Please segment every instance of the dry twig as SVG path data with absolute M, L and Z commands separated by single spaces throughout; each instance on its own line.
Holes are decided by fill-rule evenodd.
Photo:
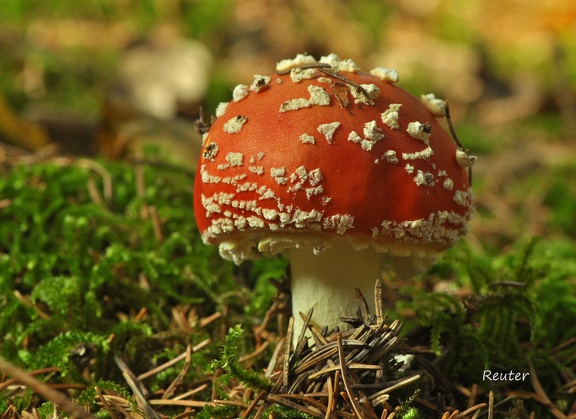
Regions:
M 92 419 L 95 417 L 88 413 L 79 405 L 75 403 L 64 394 L 52 388 L 46 384 L 40 381 L 29 374 L 0 357 L 0 370 L 11 376 L 16 380 L 53 403 L 73 418 L 84 419 Z

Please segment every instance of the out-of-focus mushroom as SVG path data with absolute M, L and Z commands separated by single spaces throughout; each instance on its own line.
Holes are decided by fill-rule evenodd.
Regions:
M 114 99 L 124 101 L 125 105 L 140 113 L 164 120 L 169 120 L 175 117 L 178 111 L 188 114 L 197 114 L 198 107 L 208 88 L 213 61 L 211 53 L 205 45 L 195 40 L 178 38 L 171 35 L 160 33 L 148 39 L 136 42 L 126 50 L 121 62 L 116 81 L 115 90 L 109 93 L 115 95 Z
M 452 246 L 466 233 L 473 208 L 473 198 L 467 174 L 468 157 L 436 120 L 446 105 L 430 94 L 420 100 L 394 85 L 399 76 L 396 71 L 380 68 L 364 74 L 352 60 L 342 60 L 332 54 L 317 61 L 306 54 L 279 63 L 272 77 L 255 75 L 251 85 L 239 85 L 233 91 L 233 101 L 218 106 L 216 119 L 204 139 L 195 185 L 194 200 L 196 220 L 204 241 L 219 246 L 221 256 L 238 264 L 261 254 L 285 253 L 290 260 L 293 313 L 298 322 L 299 313 L 314 308 L 313 321 L 320 325 L 336 326 L 340 316 L 353 314 L 358 306 L 353 288 L 359 288 L 372 308 L 374 283 L 387 266 L 402 276 L 408 276 L 429 266 L 437 252 Z
M 98 152 L 107 157 L 129 156 L 135 158 L 141 158 L 146 148 L 154 148 L 158 150 L 158 158 L 167 159 L 175 163 L 194 168 L 200 147 L 200 138 L 190 117 L 196 117 L 200 111 L 200 105 L 208 88 L 213 59 L 208 48 L 198 41 L 178 37 L 166 30 L 161 29 L 148 38 L 133 43 L 124 51 L 117 74 L 106 93 L 96 140 Z

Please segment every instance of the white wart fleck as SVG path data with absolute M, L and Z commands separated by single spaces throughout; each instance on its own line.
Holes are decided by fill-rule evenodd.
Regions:
M 229 102 L 220 102 L 217 106 L 217 107 L 215 111 L 215 115 L 217 118 L 223 116 L 229 104 Z
M 384 68 L 378 67 L 378 68 L 371 69 L 370 74 L 384 81 L 391 83 L 398 83 L 399 81 L 399 73 L 397 70 L 393 69 Z
M 284 185 L 288 182 L 288 178 L 286 176 L 286 168 L 284 167 L 276 167 L 278 168 L 273 167 L 270 171 L 270 174 L 279 185 Z
M 247 85 L 243 84 L 239 84 L 234 88 L 232 93 L 233 99 L 234 102 L 238 102 L 242 100 L 248 96 L 249 92 L 249 88 Z
M 291 185 L 288 189 L 291 192 L 296 192 L 302 190 L 306 193 L 307 199 L 311 199 L 312 196 L 320 194 L 324 191 L 321 183 L 323 179 L 319 168 L 314 169 L 309 172 L 304 166 L 299 166 L 289 177 Z
M 476 159 L 476 157 L 475 156 L 471 156 L 467 151 L 461 149 L 457 149 L 456 152 L 456 158 L 457 162 L 461 168 L 467 168 L 472 167 Z
M 362 149 L 366 151 L 371 151 L 374 145 L 380 140 L 385 137 L 381 129 L 377 126 L 375 120 L 370 122 L 366 123 L 363 131 L 364 138 L 360 137 L 355 131 L 351 131 L 348 137 L 348 141 L 355 143 L 360 144 Z
M 434 184 L 434 176 L 432 173 L 426 172 L 421 171 L 423 170 L 419 170 L 418 169 L 417 174 L 414 178 L 414 182 L 415 182 L 417 186 L 433 186 Z
M 310 99 L 300 98 L 291 99 L 287 101 L 282 104 L 279 111 L 282 112 L 293 111 L 309 107 L 313 105 L 324 106 L 328 106 L 330 103 L 330 96 L 326 90 L 319 86 L 311 85 L 307 88 L 310 94 Z
M 354 228 L 354 216 L 347 214 L 338 214 L 328 217 L 323 220 L 323 227 L 326 229 L 335 229 L 338 234 L 344 234 L 348 230 Z
M 304 144 L 315 144 L 315 140 L 314 136 L 304 133 L 299 136 L 300 141 Z
M 436 117 L 446 117 L 446 101 L 436 98 L 434 94 L 430 93 L 431 94 L 421 95 L 421 101 L 432 114 Z
M 392 129 L 399 129 L 398 116 L 399 118 L 399 111 L 402 105 L 400 104 L 392 103 L 387 110 L 382 113 L 381 116 L 382 122 L 388 126 Z
M 381 128 L 377 126 L 376 121 L 370 121 L 365 124 L 363 132 L 364 136 L 361 142 L 362 148 L 367 151 L 370 151 L 377 142 L 384 138 L 384 135 Z
M 242 153 L 236 152 L 230 152 L 226 155 L 226 159 L 231 167 L 238 167 L 243 165 L 244 163 L 244 156 Z
M 281 72 L 289 70 L 295 67 L 316 63 L 315 57 L 309 55 L 303 54 L 298 54 L 295 58 L 291 59 L 286 59 L 282 60 L 276 64 L 276 71 Z
M 311 106 L 311 104 L 309 100 L 304 98 L 294 98 L 296 99 L 291 99 L 283 103 L 280 108 L 280 112 L 294 111 L 299 109 L 306 108 Z
M 204 158 L 212 162 L 214 162 L 219 150 L 217 143 L 211 142 L 204 148 L 203 155 Z
M 453 199 L 456 204 L 464 207 L 468 206 L 468 202 L 473 200 L 471 189 L 466 190 L 468 191 L 457 190 L 454 194 Z
M 324 64 L 328 64 L 332 66 L 332 70 L 338 72 L 347 72 L 354 73 L 360 71 L 361 69 L 355 62 L 350 59 L 341 60 L 339 56 L 334 53 L 332 53 L 327 56 L 322 56 L 319 61 L 319 62 Z
M 331 101 L 330 96 L 326 90 L 320 86 L 308 85 L 308 90 L 310 93 L 310 100 L 311 104 L 321 106 L 329 106 Z
M 278 212 L 277 210 L 264 208 L 262 211 L 262 214 L 264 218 L 271 221 L 271 220 L 275 220 L 278 216 Z
M 258 175 L 263 175 L 264 173 L 264 167 L 262 166 L 249 166 L 249 170 L 253 173 L 254 173 Z
M 350 91 L 353 97 L 356 104 L 364 104 L 369 105 L 371 104 L 370 100 L 372 100 L 379 96 L 380 90 L 376 85 L 372 84 L 362 84 L 361 86 L 363 90 L 357 88 L 352 86 L 350 87 Z M 368 95 L 368 97 L 365 96 Z
M 239 133 L 242 129 L 247 120 L 246 116 L 239 115 L 237 116 L 232 118 L 225 123 L 223 127 L 224 132 L 231 134 Z
M 270 83 L 270 76 L 254 75 L 254 79 L 252 84 L 250 88 L 250 90 L 257 92 L 263 91 L 264 90 L 268 88 Z
M 315 77 L 316 71 L 315 69 L 309 69 L 293 68 L 290 73 L 290 78 L 291 78 L 293 82 L 298 83 L 302 81 L 303 80 L 311 79 Z
M 351 131 L 348 137 L 348 141 L 359 144 L 361 143 L 362 139 L 355 131 Z
M 341 124 L 340 122 L 331 122 L 333 123 L 322 124 L 317 128 L 318 132 L 320 132 L 326 139 L 328 143 L 332 144 L 333 137 L 334 133 L 336 130 Z
M 417 139 L 423 142 L 428 145 L 429 143 L 430 132 L 427 132 L 426 125 L 421 123 L 417 121 L 413 121 L 408 124 L 407 131 L 412 138 Z
M 382 157 L 383 160 L 389 163 L 393 164 L 397 164 L 399 161 L 395 150 L 387 150 L 385 154 Z
M 432 155 L 434 154 L 432 149 L 429 145 L 428 147 L 421 151 L 416 152 L 412 153 L 402 153 L 402 158 L 405 160 L 415 160 L 420 159 L 425 160 L 429 160 Z

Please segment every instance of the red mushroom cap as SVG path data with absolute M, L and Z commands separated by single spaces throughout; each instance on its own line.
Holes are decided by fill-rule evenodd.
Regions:
M 438 114 L 438 100 L 429 94 L 420 101 L 385 78 L 390 73 L 377 68 L 371 74 L 360 72 L 351 61 L 340 61 L 334 54 L 317 62 L 308 56 L 298 56 L 296 60 L 280 62 L 278 69 L 291 68 L 289 75 L 282 71 L 271 77 L 256 76 L 251 87 L 240 85 L 234 90 L 234 101 L 219 106 L 217 118 L 205 136 L 195 184 L 194 204 L 197 223 L 205 243 L 220 244 L 223 255 L 240 263 L 245 257 L 253 257 L 256 249 L 274 253 L 291 246 L 312 246 L 319 252 L 334 237 L 347 238 L 357 247 L 372 246 L 378 250 L 399 255 L 429 255 L 453 245 L 467 230 L 467 225 L 473 211 L 473 198 L 462 151 L 434 117 Z M 434 98 L 434 109 L 425 104 Z

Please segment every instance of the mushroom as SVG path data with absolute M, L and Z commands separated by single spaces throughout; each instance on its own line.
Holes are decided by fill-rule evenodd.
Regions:
M 462 161 L 463 151 L 435 119 L 441 103 L 436 100 L 433 113 L 428 99 L 421 101 L 395 85 L 397 72 L 378 68 L 369 73 L 361 72 L 356 64 L 332 54 L 317 61 L 307 54 L 278 63 L 276 74 L 270 77 L 255 76 L 252 86 L 240 85 L 233 101 L 219 105 L 216 119 L 204 137 L 194 194 L 195 215 L 204 243 L 218 245 L 221 256 L 238 264 L 262 254 L 285 254 L 290 261 L 293 312 L 298 326 L 300 314 L 314 309 L 312 321 L 321 326 L 340 326 L 339 317 L 356 313 L 355 288 L 359 288 L 373 311 L 374 283 L 386 268 L 394 270 L 398 276 L 407 277 L 430 266 L 437 252 L 452 246 L 466 233 L 474 207 L 466 166 Z

